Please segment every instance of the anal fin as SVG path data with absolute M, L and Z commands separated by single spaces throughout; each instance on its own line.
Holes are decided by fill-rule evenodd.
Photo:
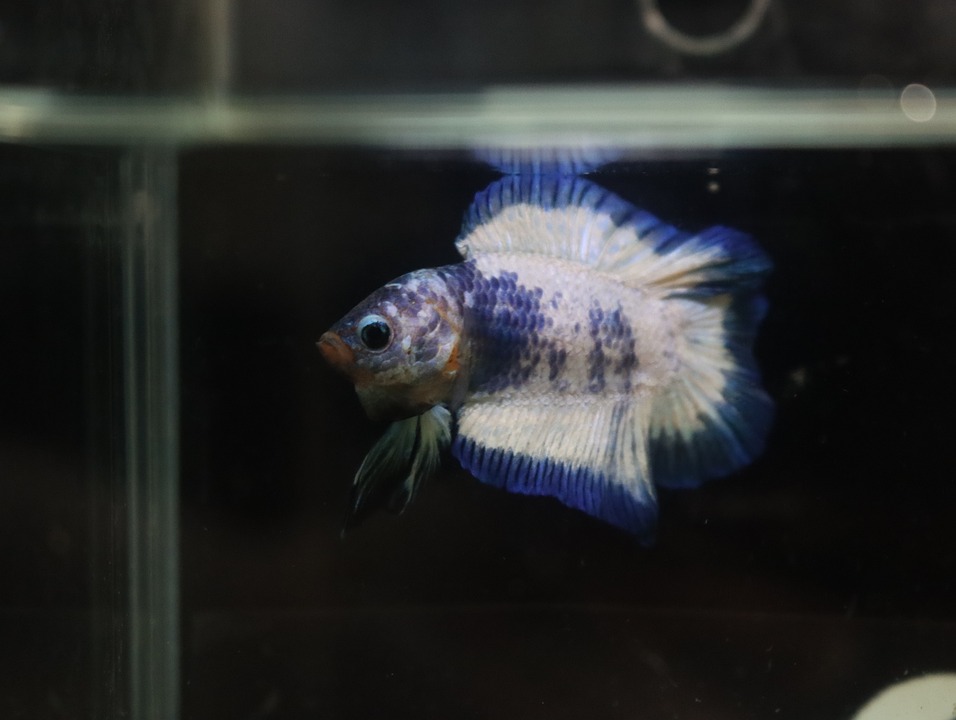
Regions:
M 552 496 L 567 506 L 577 509 L 636 535 L 645 542 L 653 538 L 657 511 L 655 495 L 648 476 L 645 443 L 644 419 L 630 399 L 579 395 L 534 399 L 493 399 L 464 405 L 459 414 L 457 435 L 451 449 L 464 468 L 484 482 L 515 493 Z

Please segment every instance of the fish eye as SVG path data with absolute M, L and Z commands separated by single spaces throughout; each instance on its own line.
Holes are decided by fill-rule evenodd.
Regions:
M 386 321 L 381 316 L 375 315 L 369 315 L 358 322 L 358 334 L 361 341 L 366 348 L 373 351 L 379 351 L 384 349 L 388 346 L 391 339 L 391 329 Z

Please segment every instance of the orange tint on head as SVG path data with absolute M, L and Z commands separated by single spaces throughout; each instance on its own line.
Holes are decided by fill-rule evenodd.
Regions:
M 342 372 L 348 373 L 354 363 L 355 358 L 353 352 L 345 343 L 338 334 L 328 331 L 321 336 L 317 344 L 318 347 L 325 360 L 334 368 Z
M 342 373 L 349 377 L 356 386 L 367 384 L 374 381 L 374 373 L 357 365 L 355 353 L 342 339 L 338 334 L 332 331 L 328 331 L 321 336 L 317 345 L 323 357 L 330 366 L 337 371 Z
M 459 345 L 456 343 L 451 352 L 448 360 L 443 370 L 443 373 L 446 378 L 452 378 L 457 376 L 460 369 L 459 349 Z

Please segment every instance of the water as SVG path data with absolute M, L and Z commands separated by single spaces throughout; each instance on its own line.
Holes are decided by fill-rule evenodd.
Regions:
M 0 636 L 6 638 L 0 694 L 6 716 L 267 717 L 516 717 L 847 718 L 881 688 L 906 677 L 956 670 L 954 488 L 950 414 L 956 395 L 949 354 L 956 176 L 951 98 L 939 92 L 939 116 L 921 125 L 878 98 L 822 94 L 781 109 L 772 98 L 752 98 L 742 119 L 685 112 L 690 95 L 653 103 L 656 122 L 638 97 L 609 92 L 602 106 L 558 117 L 511 112 L 523 100 L 436 96 L 417 117 L 404 105 L 289 106 L 281 114 L 255 107 L 77 103 L 67 115 L 43 112 L 34 96 L 20 98 L 16 124 L 8 113 L 3 147 L 3 334 L 8 340 L 2 384 L 3 534 Z M 697 490 L 662 495 L 659 536 L 653 549 L 547 499 L 512 496 L 479 484 L 450 460 L 402 517 L 376 516 L 340 540 L 351 476 L 380 430 L 366 420 L 349 385 L 324 366 L 313 344 L 320 333 L 368 292 L 405 271 L 453 262 L 460 219 L 474 195 L 497 177 L 467 146 L 507 139 L 517 147 L 541 141 L 540 125 L 554 142 L 614 140 L 621 158 L 594 176 L 595 181 L 683 228 L 725 224 L 754 234 L 776 263 L 766 289 L 771 305 L 755 350 L 779 412 L 765 455 L 745 471 Z

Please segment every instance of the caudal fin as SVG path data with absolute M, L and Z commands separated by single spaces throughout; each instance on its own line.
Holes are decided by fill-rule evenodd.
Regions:
M 768 307 L 758 288 L 772 264 L 750 237 L 729 228 L 714 227 L 696 235 L 676 234 L 658 244 L 661 261 L 648 276 L 650 283 L 661 289 L 683 323 L 676 353 L 681 366 L 673 381 L 656 397 L 649 417 L 648 450 L 651 472 L 657 485 L 673 487 L 693 487 L 706 479 L 726 475 L 746 465 L 762 452 L 773 414 L 773 402 L 763 389 L 752 351 L 757 329 Z

